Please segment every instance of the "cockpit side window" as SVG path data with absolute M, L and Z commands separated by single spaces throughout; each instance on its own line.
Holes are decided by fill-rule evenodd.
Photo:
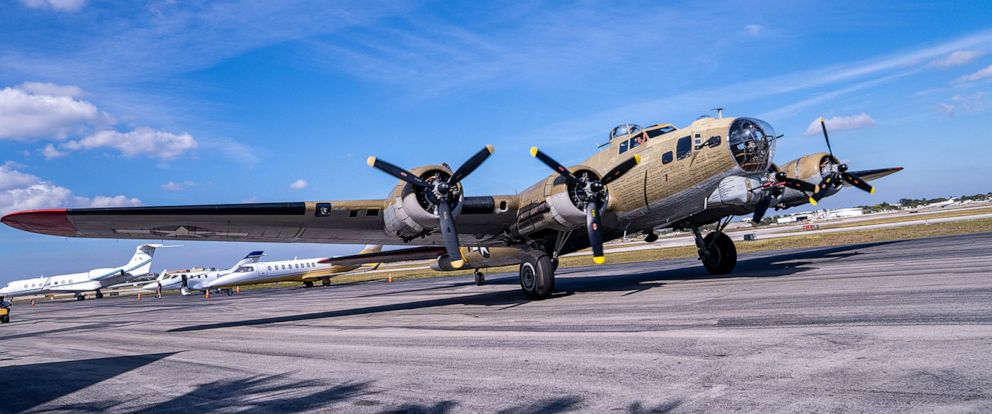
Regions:
M 680 160 L 686 158 L 691 155 L 692 149 L 692 144 L 690 135 L 679 139 L 677 143 L 676 153 L 677 153 L 676 159 Z
M 668 125 L 654 130 L 647 131 L 648 138 L 654 138 L 672 131 L 676 130 L 676 128 L 672 126 Z
M 250 266 L 242 266 L 238 268 L 236 272 L 239 273 L 253 272 L 254 271 L 254 267 Z
M 628 149 L 628 141 L 624 140 L 625 141 L 620 142 L 619 147 L 619 153 L 621 154 L 627 151 Z

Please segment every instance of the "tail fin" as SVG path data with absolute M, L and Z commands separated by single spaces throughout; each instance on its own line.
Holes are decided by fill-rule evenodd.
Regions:
M 383 246 L 381 245 L 366 245 L 363 249 L 363 250 L 359 252 L 359 254 L 376 253 L 381 252 Z
M 228 270 L 229 272 L 233 272 L 245 264 L 254 263 L 258 262 L 263 255 L 263 251 L 253 251 L 247 255 Z
M 160 244 L 144 244 L 137 247 L 134 254 L 128 263 L 122 267 L 123 271 L 133 276 L 139 276 L 147 274 L 151 271 L 152 259 L 157 248 L 176 247 L 180 246 L 168 246 Z

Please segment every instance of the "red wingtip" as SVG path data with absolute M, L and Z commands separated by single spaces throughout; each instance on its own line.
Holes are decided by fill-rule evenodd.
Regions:
M 322 264 L 326 264 L 331 262 L 331 260 L 330 258 L 326 258 L 318 261 L 318 263 Z
M 66 236 L 74 236 L 78 235 L 77 231 L 68 218 L 67 209 L 48 209 L 44 210 L 31 210 L 11 213 L 0 218 L 0 222 L 12 227 L 25 231 L 44 234 Z

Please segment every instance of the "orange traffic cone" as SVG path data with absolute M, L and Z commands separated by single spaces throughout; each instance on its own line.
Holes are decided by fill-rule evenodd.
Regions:
M 235 293 L 240 293 L 240 286 L 236 286 L 235 291 Z
M 388 283 L 392 283 L 393 281 L 392 275 L 390 274 L 389 273 L 387 281 Z
M 142 297 L 142 293 L 139 291 L 137 295 L 137 301 L 141 301 Z
M 205 299 L 209 299 L 210 297 L 210 293 L 208 289 L 205 293 Z

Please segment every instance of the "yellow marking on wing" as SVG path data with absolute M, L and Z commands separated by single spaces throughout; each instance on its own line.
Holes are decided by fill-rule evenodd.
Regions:
M 451 261 L 450 264 L 453 269 L 459 269 L 464 265 L 464 261 L 462 260 L 454 260 L 456 261 Z
M 601 264 L 605 263 L 605 257 L 603 256 L 594 256 L 593 259 L 594 263 L 597 264 Z
M 535 146 L 533 146 L 530 150 L 530 154 L 534 157 L 536 157 L 538 152 L 538 148 Z
M 636 154 L 635 153 L 634 158 L 636 164 L 640 164 L 641 160 L 641 158 L 640 154 Z
M 369 156 L 367 160 L 367 164 L 371 167 L 373 167 L 375 163 L 376 159 L 376 157 L 374 156 Z
M 871 187 L 871 189 L 869 193 L 869 194 L 873 194 L 871 195 L 875 194 L 875 188 L 873 187 Z
M 819 117 L 818 122 L 820 123 L 824 123 L 825 121 L 823 117 L 821 117 L 823 116 Z

